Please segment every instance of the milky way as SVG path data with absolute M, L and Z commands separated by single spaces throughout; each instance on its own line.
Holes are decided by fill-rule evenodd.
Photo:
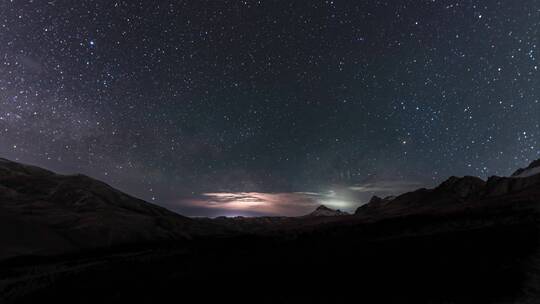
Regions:
M 0 156 L 68 173 L 80 172 L 108 182 L 126 192 L 190 215 L 205 215 L 204 208 L 191 211 L 189 203 L 210 193 L 324 193 L 345 187 L 353 192 L 375 182 L 432 185 L 451 175 L 504 175 L 540 156 L 540 80 L 538 66 L 540 30 L 540 4 L 537 0 L 507 1 L 83 1 L 5 1 L 0 2 Z

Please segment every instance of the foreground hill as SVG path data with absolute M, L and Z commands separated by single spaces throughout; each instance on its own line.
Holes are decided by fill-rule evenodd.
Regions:
M 120 245 L 188 239 L 193 236 L 211 232 L 216 233 L 213 227 L 179 215 L 121 192 L 104 183 L 83 175 L 60 175 L 37 167 L 20 164 L 4 159 L 0 159 L 0 245 L 0 259 L 13 256 L 28 255 L 58 254 L 86 249 L 108 247 Z

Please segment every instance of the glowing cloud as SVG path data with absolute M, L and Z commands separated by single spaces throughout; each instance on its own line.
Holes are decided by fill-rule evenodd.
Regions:
M 331 208 L 349 209 L 356 204 L 336 195 L 335 192 L 322 193 L 306 192 L 282 193 L 244 192 L 218 192 L 216 193 L 204 193 L 201 198 L 190 199 L 187 203 L 195 207 L 209 208 L 222 210 L 224 214 L 232 215 L 257 214 L 295 216 L 304 215 L 310 212 L 320 204 L 324 204 Z

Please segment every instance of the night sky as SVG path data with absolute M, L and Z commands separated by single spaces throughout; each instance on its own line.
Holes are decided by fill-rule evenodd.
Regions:
M 539 0 L 463 1 L 122 1 L 1 0 L 0 5 L 0 156 L 67 173 L 83 173 L 104 181 L 131 194 L 187 215 L 299 215 L 321 202 L 350 211 L 367 200 L 372 193 L 395 193 L 423 186 L 432 186 L 452 175 L 506 175 L 540 157 L 540 78 L 539 74 L 540 4 Z

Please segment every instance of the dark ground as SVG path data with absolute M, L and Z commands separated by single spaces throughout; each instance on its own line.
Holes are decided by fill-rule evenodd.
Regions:
M 27 276 L 18 283 L 4 284 L 3 294 L 20 303 L 92 303 L 110 301 L 132 303 L 163 301 L 167 300 L 197 302 L 296 303 L 322 302 L 327 303 L 351 302 L 376 303 L 476 303 L 513 302 L 523 298 L 532 299 L 529 289 L 533 259 L 538 247 L 538 216 L 534 212 L 523 210 L 490 214 L 470 212 L 440 216 L 424 216 L 391 219 L 369 224 L 353 223 L 328 226 L 315 231 L 297 234 L 270 236 L 249 236 L 200 240 L 166 246 L 152 245 L 153 250 L 133 248 L 126 248 L 114 254 L 94 252 L 85 256 L 63 257 L 56 262 L 52 259 L 26 259 L 13 260 L 2 265 L 2 279 Z M 32 273 L 39 274 L 32 278 L 27 277 Z

